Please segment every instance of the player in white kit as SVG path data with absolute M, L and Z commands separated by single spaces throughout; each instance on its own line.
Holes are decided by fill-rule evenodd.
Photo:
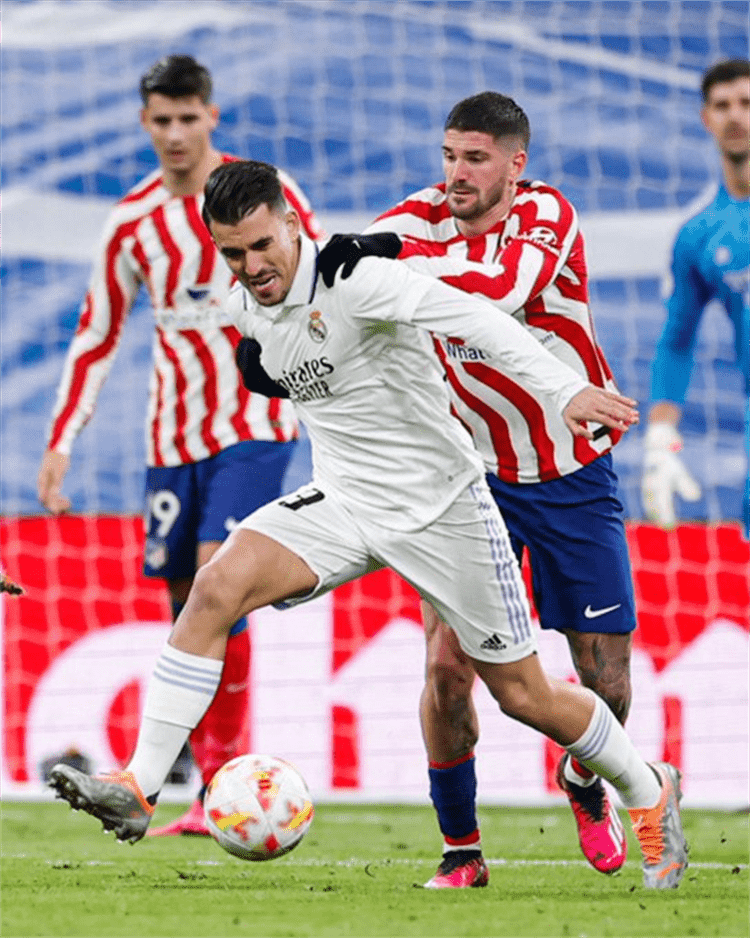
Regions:
M 219 249 L 240 282 L 230 301 L 241 332 L 260 341 L 264 370 L 287 389 L 309 431 L 313 449 L 313 484 L 264 506 L 245 519 L 198 574 L 186 604 L 151 676 L 136 750 L 126 770 L 93 778 L 67 766 L 54 767 L 50 783 L 62 798 L 96 816 L 122 840 L 138 841 L 144 834 L 171 760 L 212 698 L 223 663 L 228 631 L 237 617 L 263 605 L 300 602 L 382 566 L 391 566 L 439 610 L 504 712 L 544 732 L 614 784 L 632 816 L 645 857 L 656 839 L 670 841 L 670 868 L 652 872 L 662 886 L 677 886 L 687 863 L 679 813 L 679 775 L 671 766 L 647 766 L 603 701 L 587 689 L 547 677 L 539 664 L 524 588 L 505 527 L 486 486 L 482 463 L 463 428 L 450 414 L 447 393 L 424 330 L 462 338 L 532 383 L 537 394 L 554 397 L 573 434 L 590 439 L 589 420 L 625 431 L 637 418 L 633 401 L 593 386 L 547 352 L 511 318 L 497 316 L 489 305 L 388 259 L 370 258 L 328 288 L 318 276 L 315 244 L 301 235 L 299 218 L 285 203 L 274 167 L 247 161 L 218 167 L 208 180 L 203 214 Z
M 165 579 L 175 620 L 187 597 L 196 568 L 205 563 L 226 537 L 234 521 L 281 494 L 284 473 L 296 447 L 297 423 L 290 402 L 247 392 L 238 377 L 233 355 L 240 336 L 225 309 L 232 279 L 201 219 L 202 189 L 214 166 L 236 158 L 218 151 L 211 140 L 220 113 L 212 100 L 211 74 L 190 56 L 171 55 L 157 61 L 141 78 L 142 119 L 160 166 L 137 183 L 114 207 L 108 218 L 75 335 L 68 350 L 38 480 L 40 502 L 55 515 L 68 510 L 71 501 L 61 494 L 73 443 L 90 418 L 115 357 L 125 323 L 141 289 L 147 288 L 154 314 L 152 369 L 146 426 L 146 507 L 145 576 Z M 242 751 L 247 711 L 250 634 L 245 619 L 238 621 L 230 637 L 233 650 L 218 693 L 208 713 L 191 735 L 190 746 L 205 787 L 220 766 Z M 208 835 L 200 794 L 184 816 L 150 834 Z M 306 231 L 314 238 L 321 232 L 304 195 L 290 177 L 282 175 L 285 194 L 298 211 Z
M 482 350 L 435 336 L 435 349 L 444 370 L 455 412 L 467 426 L 484 461 L 488 485 L 505 522 L 519 563 L 527 550 L 540 626 L 565 634 L 580 682 L 602 697 L 623 725 L 631 703 L 630 660 L 631 636 L 637 622 L 624 518 L 611 453 L 621 434 L 606 427 L 597 428 L 593 441 L 573 436 L 551 401 L 539 397 L 524 379 L 489 361 Z M 354 270 L 357 254 L 388 252 L 414 268 L 492 302 L 500 315 L 511 315 L 551 352 L 597 386 L 617 390 L 597 339 L 589 306 L 586 252 L 575 208 L 560 191 L 545 182 L 522 179 L 531 137 L 528 117 L 513 99 L 494 91 L 486 91 L 457 102 L 447 117 L 443 142 L 444 182 L 411 194 L 374 222 L 363 236 L 336 236 L 321 252 L 319 268 L 329 283 L 336 269 L 336 252 Z M 444 843 L 443 858 L 430 884 L 434 888 L 465 888 L 487 879 L 476 812 L 475 747 L 480 729 L 472 698 L 474 670 L 448 630 L 427 605 L 423 611 L 427 649 L 426 680 L 419 711 L 427 751 L 430 791 Z M 557 765 L 557 780 L 571 802 L 583 854 L 596 870 L 611 875 L 626 863 L 627 843 L 624 828 L 600 780 L 565 752 Z

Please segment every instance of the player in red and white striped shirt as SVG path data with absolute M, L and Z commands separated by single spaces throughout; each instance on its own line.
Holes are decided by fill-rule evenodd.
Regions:
M 519 560 L 525 545 L 531 561 L 535 599 L 543 628 L 554 628 L 566 635 L 581 682 L 599 693 L 622 723 L 627 717 L 631 696 L 629 669 L 631 634 L 637 623 L 623 517 L 609 451 L 621 434 L 594 426 L 594 440 L 573 437 L 557 412 L 518 379 L 495 368 L 482 350 L 435 337 L 435 346 L 450 385 L 455 412 L 471 431 L 486 466 L 490 487 L 507 525 Z M 445 183 L 419 191 L 379 218 L 368 232 L 396 231 L 404 241 L 401 256 L 410 266 L 493 301 L 500 315 L 513 315 L 549 350 L 597 386 L 616 391 L 610 370 L 597 343 L 589 308 L 584 245 L 575 209 L 561 193 L 547 184 L 520 180 L 528 159 L 529 127 L 527 116 L 511 99 L 492 91 L 459 101 L 447 119 L 443 147 Z M 431 793 L 445 841 L 445 859 L 429 886 L 451 887 L 481 884 L 479 831 L 476 824 L 473 750 L 479 733 L 471 696 L 474 674 L 451 631 L 426 606 L 425 627 L 428 644 L 428 679 L 420 709 L 430 765 Z M 583 852 L 596 869 L 611 874 L 625 862 L 626 844 L 621 824 L 598 778 L 567 755 L 557 774 L 574 810 Z
M 209 72 L 191 57 L 174 55 L 159 60 L 141 79 L 141 124 L 150 136 L 161 166 L 133 188 L 115 207 L 107 222 L 74 339 L 68 351 L 38 481 L 39 499 L 54 515 L 70 509 L 70 502 L 61 492 L 73 442 L 92 414 L 100 389 L 111 368 L 125 322 L 141 288 L 147 288 L 154 313 L 153 360 L 146 428 L 147 478 L 147 533 L 144 570 L 167 581 L 175 620 L 186 600 L 196 569 L 208 561 L 235 524 L 259 506 L 279 496 L 283 477 L 299 433 L 291 402 L 246 391 L 235 363 L 235 349 L 240 337 L 224 309 L 233 278 L 201 219 L 204 184 L 213 168 L 235 158 L 219 152 L 210 139 L 219 119 Z M 191 746 L 205 785 L 223 763 L 237 754 L 246 717 L 249 638 L 244 619 L 236 627 L 220 690 L 201 724 L 191 733 Z M 304 195 L 290 177 L 281 174 L 285 197 L 298 213 L 307 234 L 316 239 L 322 233 Z M 161 832 L 207 834 L 199 800 L 187 814 Z

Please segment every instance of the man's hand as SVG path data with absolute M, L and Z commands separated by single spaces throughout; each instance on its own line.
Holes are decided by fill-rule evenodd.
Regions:
M 595 439 L 595 434 L 585 426 L 586 422 L 595 422 L 625 433 L 631 425 L 638 423 L 639 417 L 636 400 L 590 385 L 571 398 L 563 411 L 563 416 L 566 424 L 573 434 L 588 439 Z
M 0 592 L 7 593 L 10 595 L 21 595 L 24 593 L 24 589 L 9 578 L 5 573 L 0 571 Z
M 645 438 L 644 465 L 641 486 L 642 500 L 646 518 L 664 528 L 673 528 L 677 522 L 673 496 L 678 493 L 686 501 L 695 501 L 700 498 L 701 488 L 677 454 L 682 450 L 682 438 L 674 425 L 665 421 L 650 423 Z
M 38 497 L 42 505 L 55 516 L 67 512 L 71 506 L 71 500 L 61 493 L 62 485 L 70 464 L 70 460 L 68 456 L 50 450 L 46 450 L 43 456 L 37 480 Z
M 264 369 L 260 361 L 261 347 L 257 341 L 247 337 L 242 337 L 239 342 L 235 351 L 235 359 L 243 380 L 245 387 L 252 392 L 259 393 L 270 398 L 289 398 L 289 392 L 284 387 L 273 380 Z
M 342 268 L 342 279 L 348 279 L 359 261 L 365 256 L 376 256 L 394 259 L 398 257 L 402 247 L 401 239 L 395 233 L 383 232 L 368 235 L 354 234 L 334 234 L 320 251 L 317 260 L 317 268 L 326 286 L 332 288 L 337 271 Z

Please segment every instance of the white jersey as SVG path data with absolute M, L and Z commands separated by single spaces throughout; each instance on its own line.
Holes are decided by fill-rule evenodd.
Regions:
M 291 403 L 246 391 L 233 358 L 240 336 L 225 309 L 233 278 L 201 219 L 202 194 L 177 198 L 164 186 L 161 169 L 139 182 L 115 207 L 108 220 L 74 339 L 68 351 L 49 433 L 49 449 L 68 455 L 75 439 L 94 411 L 99 391 L 112 366 L 124 325 L 142 284 L 147 286 L 155 320 L 149 399 L 146 423 L 146 461 L 148 466 L 173 466 L 203 460 L 238 442 L 248 440 L 287 441 L 297 437 L 297 424 Z M 299 214 L 306 231 L 315 237 L 321 232 L 305 198 L 290 177 L 280 173 L 285 196 Z
M 381 258 L 362 259 L 348 279 L 338 278 L 330 290 L 316 274 L 316 246 L 303 236 L 298 271 L 283 303 L 268 308 L 255 303 L 250 293 L 238 284 L 230 298 L 230 308 L 242 333 L 255 338 L 262 347 L 262 364 L 270 376 L 288 389 L 312 440 L 313 480 L 334 489 L 351 511 L 394 530 L 413 531 L 428 525 L 443 512 L 465 486 L 483 474 L 483 466 L 467 432 L 450 413 L 448 393 L 426 331 L 462 337 L 515 372 L 523 373 L 538 395 L 549 394 L 552 406 L 561 410 L 588 383 L 549 354 L 510 317 L 498 316 L 490 305 L 409 269 L 404 263 Z
M 507 218 L 483 235 L 467 238 L 461 235 L 447 205 L 444 183 L 419 191 L 379 218 L 367 231 L 395 231 L 405 240 L 401 258 L 415 269 L 492 302 L 496 308 L 515 317 L 545 348 L 596 386 L 617 391 L 603 353 L 597 343 L 588 304 L 587 272 L 583 240 L 574 208 L 559 191 L 541 182 L 520 182 Z M 440 339 L 434 344 L 449 381 L 454 409 L 469 428 L 488 470 L 509 483 L 533 483 L 558 478 L 581 468 L 611 449 L 621 436 L 619 431 L 593 426 L 595 441 L 573 436 L 549 399 L 539 398 L 527 380 L 487 360 L 480 349 Z

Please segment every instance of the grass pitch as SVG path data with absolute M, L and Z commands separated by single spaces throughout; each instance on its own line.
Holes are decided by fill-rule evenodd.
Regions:
M 431 809 L 407 806 L 318 806 L 311 831 L 295 852 L 273 862 L 247 863 L 228 856 L 210 838 L 147 839 L 134 846 L 117 844 L 91 816 L 71 813 L 63 803 L 3 803 L 2 808 L 2 937 L 28 936 L 127 936 L 131 938 L 220 938 L 276 936 L 390 936 L 502 936 L 506 938 L 669 936 L 737 938 L 748 935 L 748 815 L 685 811 L 685 829 L 691 845 L 691 864 L 678 891 L 655 892 L 642 889 L 638 847 L 631 836 L 628 863 L 618 876 L 606 877 L 590 869 L 579 853 L 569 809 L 487 808 L 480 811 L 484 850 L 490 864 L 490 883 L 486 889 L 435 892 L 418 888 L 437 868 L 440 843 Z M 162 824 L 181 813 L 181 806 L 160 806 L 154 823 Z

